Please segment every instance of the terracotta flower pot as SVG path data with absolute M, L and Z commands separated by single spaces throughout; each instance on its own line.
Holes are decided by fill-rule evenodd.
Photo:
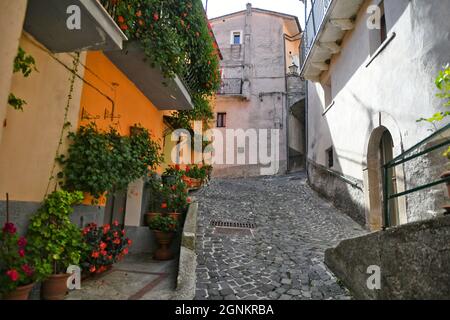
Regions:
M 175 220 L 179 222 L 181 219 L 181 213 L 173 212 L 174 213 L 169 213 L 169 216 Z
M 159 247 L 158 248 L 155 252 L 153 256 L 155 260 L 164 261 L 173 259 L 173 254 L 170 249 L 170 246 L 173 240 L 175 234 L 173 233 L 167 233 L 159 231 L 154 230 L 155 237 Z
M 29 295 L 35 284 L 31 283 L 32 284 L 17 287 L 15 290 L 9 293 L 3 295 L 3 300 L 28 300 L 29 296 Z
M 150 222 L 157 217 L 163 214 L 159 213 L 151 212 L 149 213 L 144 214 L 144 219 L 147 226 L 149 226 Z
M 202 184 L 202 180 L 200 179 L 191 178 L 191 184 L 192 188 L 200 188 Z
M 72 275 L 65 273 L 63 274 L 58 274 L 49 276 L 42 284 L 41 294 L 43 300 L 63 300 L 66 295 L 68 290 L 67 285 L 67 280 Z

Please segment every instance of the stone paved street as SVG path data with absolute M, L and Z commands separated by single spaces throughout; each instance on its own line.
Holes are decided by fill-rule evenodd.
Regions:
M 306 176 L 301 173 L 289 176 L 222 180 L 214 179 L 210 185 L 197 193 L 196 197 L 200 203 L 199 212 L 197 250 L 198 258 L 196 299 L 226 300 L 245 299 L 278 299 L 282 300 L 301 299 L 351 299 L 348 291 L 339 285 L 338 281 L 323 263 L 325 250 L 337 244 L 343 239 L 366 233 L 360 226 L 319 197 L 306 183 Z M 253 230 L 253 235 L 219 233 L 211 224 L 211 220 L 255 223 L 257 228 Z

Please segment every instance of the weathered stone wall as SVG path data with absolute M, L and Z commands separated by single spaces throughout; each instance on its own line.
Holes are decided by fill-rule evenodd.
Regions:
M 450 215 L 429 220 L 413 223 L 352 239 L 342 241 L 336 248 L 327 250 L 325 254 L 325 262 L 328 266 L 346 285 L 357 299 L 450 299 Z M 366 272 L 369 266 L 379 266 L 381 271 L 381 290 L 368 290 L 367 281 L 370 275 Z
M 307 167 L 309 178 L 309 182 L 312 188 L 325 198 L 333 203 L 335 207 L 343 211 L 355 221 L 362 226 L 366 226 L 365 208 L 364 201 L 364 195 L 362 187 L 362 182 L 348 177 L 344 177 L 350 181 L 346 181 L 341 177 L 339 177 L 339 173 L 332 173 L 320 165 L 309 160 Z

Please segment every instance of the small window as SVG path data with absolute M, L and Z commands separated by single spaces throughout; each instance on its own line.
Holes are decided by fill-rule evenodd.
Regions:
M 240 45 L 241 43 L 241 32 L 239 31 L 235 31 L 237 32 L 232 32 L 232 36 L 231 43 L 235 45 Z
M 226 113 L 218 113 L 217 116 L 217 125 L 215 125 L 219 128 L 225 128 L 226 126 Z
M 326 152 L 327 164 L 328 168 L 333 168 L 334 164 L 334 152 L 333 147 L 330 147 L 330 148 L 326 150 Z

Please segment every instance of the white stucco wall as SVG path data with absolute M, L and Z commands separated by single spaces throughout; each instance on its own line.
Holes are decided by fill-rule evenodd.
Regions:
M 364 181 L 364 171 L 367 167 L 367 150 L 369 137 L 376 127 L 383 125 L 400 138 L 395 148 L 398 153 L 409 148 L 429 135 L 431 125 L 415 121 L 421 117 L 428 116 L 442 110 L 441 103 L 435 96 L 437 92 L 434 81 L 439 69 L 450 60 L 450 1 L 392 0 L 385 0 L 385 7 L 388 38 L 393 31 L 397 35 L 367 68 L 366 65 L 370 58 L 370 31 L 365 24 L 368 16 L 365 12 L 368 6 L 379 1 L 366 1 L 358 16 L 355 29 L 347 33 L 343 41 L 341 53 L 332 57 L 329 72 L 322 74 L 322 83 L 330 75 L 334 105 L 323 115 L 325 109 L 322 89 L 320 83 L 308 83 L 308 133 L 309 137 L 308 150 L 309 159 L 321 165 L 326 165 L 325 151 L 332 145 L 336 150 L 334 170 L 359 181 Z M 415 219 L 412 213 L 408 220 Z

